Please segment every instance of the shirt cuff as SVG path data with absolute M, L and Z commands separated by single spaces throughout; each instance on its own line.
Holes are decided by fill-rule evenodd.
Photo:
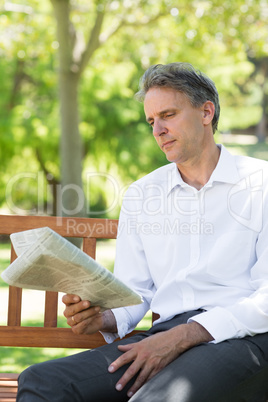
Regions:
M 112 311 L 115 317 L 117 325 L 117 329 L 119 338 L 121 339 L 127 334 L 131 332 L 134 328 L 132 328 L 130 320 L 131 320 L 130 316 L 125 308 L 119 308 L 115 309 L 112 309 Z
M 211 343 L 219 343 L 225 340 L 235 338 L 240 338 L 250 334 L 243 328 L 241 324 L 232 314 L 232 313 L 225 309 L 220 307 L 215 307 L 208 311 L 199 314 L 192 317 L 188 319 L 188 323 L 193 321 L 197 322 L 205 328 L 211 335 L 214 339 Z
M 119 336 L 118 333 L 111 333 L 99 331 L 103 337 L 106 342 L 106 343 L 110 344 L 114 342 Z
M 107 343 L 109 344 L 113 342 L 118 338 L 122 339 L 126 334 L 132 331 L 132 328 L 129 329 L 130 326 L 129 321 L 129 315 L 125 309 L 126 308 L 115 308 L 117 309 L 112 309 L 116 322 L 117 326 L 117 333 L 113 333 L 101 331 L 99 331 L 102 335 Z
M 99 331 L 105 340 L 108 344 L 112 343 L 118 338 L 122 339 L 125 335 L 131 332 L 134 328 L 130 327 L 130 323 L 129 322 L 130 318 L 128 313 L 127 312 L 124 308 L 119 308 L 115 309 L 111 309 L 115 317 L 117 325 L 117 329 L 118 331 L 117 333 L 113 333 L 101 331 Z

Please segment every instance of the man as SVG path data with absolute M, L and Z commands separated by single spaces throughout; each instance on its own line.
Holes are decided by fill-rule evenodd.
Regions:
M 143 76 L 138 97 L 143 100 L 146 119 L 152 127 L 154 137 L 170 163 L 134 183 L 127 192 L 121 209 L 115 268 L 115 274 L 144 297 L 144 304 L 100 313 L 98 306 L 90 308 L 90 301 L 82 301 L 76 295 L 64 295 L 63 300 L 66 305 L 65 315 L 74 332 L 88 334 L 101 331 L 109 345 L 69 357 L 28 368 L 20 377 L 18 401 L 128 401 L 154 402 L 265 401 L 268 395 L 268 198 L 267 163 L 250 158 L 231 156 L 223 146 L 216 145 L 213 135 L 217 127 L 220 111 L 217 89 L 211 80 L 187 63 L 173 63 L 165 66 L 159 65 L 150 67 Z M 117 336 L 121 338 L 135 327 L 150 307 L 159 317 L 150 331 L 111 343 Z

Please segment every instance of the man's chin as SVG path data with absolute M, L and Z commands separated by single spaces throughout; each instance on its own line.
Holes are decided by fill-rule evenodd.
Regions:
M 167 160 L 172 163 L 176 163 L 177 162 L 177 158 L 173 155 L 169 155 L 166 153 L 165 155 Z

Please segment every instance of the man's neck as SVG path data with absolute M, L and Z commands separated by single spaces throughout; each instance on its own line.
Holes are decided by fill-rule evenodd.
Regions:
M 209 181 L 210 177 L 216 166 L 218 162 L 220 155 L 220 150 L 218 146 L 214 143 L 212 147 L 207 151 L 206 150 L 199 156 L 194 160 L 188 162 L 190 163 L 182 164 L 178 164 L 177 166 L 180 172 L 182 178 L 184 182 L 195 188 L 199 190 Z

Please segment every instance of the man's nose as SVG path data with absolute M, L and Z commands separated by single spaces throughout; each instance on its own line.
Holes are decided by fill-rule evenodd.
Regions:
M 155 120 L 154 122 L 153 131 L 153 135 L 156 137 L 160 136 L 167 133 L 167 129 L 161 121 Z

